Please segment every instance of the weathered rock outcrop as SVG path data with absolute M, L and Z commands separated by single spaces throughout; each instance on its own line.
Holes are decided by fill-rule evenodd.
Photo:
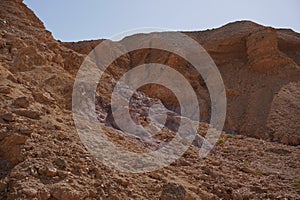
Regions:
M 273 132 L 282 132 L 277 134 L 284 135 L 283 130 L 270 130 L 267 124 L 268 120 L 272 114 L 273 124 L 277 122 L 280 124 L 273 125 L 273 129 L 276 127 L 294 127 L 295 121 L 291 121 L 288 117 L 277 119 L 272 113 L 271 105 L 279 91 L 286 85 L 300 80 L 300 72 L 298 55 L 300 51 L 300 34 L 294 32 L 289 30 L 277 30 L 270 27 L 264 27 L 249 21 L 243 21 L 232 23 L 220 28 L 212 30 L 199 32 L 187 32 L 185 33 L 200 43 L 208 52 L 214 60 L 220 71 L 224 81 L 228 98 L 227 117 L 225 126 L 225 130 L 232 132 L 236 132 L 259 138 L 275 140 L 288 144 L 299 144 L 300 134 L 295 131 L 288 133 L 285 139 L 273 138 Z M 111 75 L 117 80 L 124 72 L 141 64 L 148 63 L 160 63 L 173 67 L 188 79 L 198 96 L 198 100 L 201 108 L 201 120 L 208 122 L 210 115 L 210 98 L 205 83 L 201 77 L 192 66 L 183 59 L 171 53 L 151 49 L 132 52 L 118 59 L 108 70 Z M 139 89 L 151 97 L 161 99 L 164 104 L 167 108 L 177 112 L 180 110 L 178 102 L 176 98 L 172 92 L 166 88 L 158 85 L 150 84 Z M 64 43 L 64 45 L 74 50 L 84 54 L 88 53 L 90 49 L 100 43 L 102 40 L 95 41 L 86 41 L 75 43 Z M 283 104 L 276 103 L 277 109 L 288 107 L 295 107 L 296 102 L 287 102 Z M 292 112 L 296 115 L 294 117 L 298 122 L 300 118 L 298 112 Z

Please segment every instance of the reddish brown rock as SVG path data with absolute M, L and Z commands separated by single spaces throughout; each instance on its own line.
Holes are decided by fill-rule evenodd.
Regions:
M 13 103 L 13 105 L 23 108 L 25 108 L 29 107 L 29 101 L 27 97 L 20 97 L 16 99 L 15 99 Z
M 9 161 L 12 166 L 13 166 L 22 161 L 23 161 L 24 157 L 23 153 L 22 155 L 21 149 L 22 145 L 24 145 L 28 138 L 25 136 L 18 134 L 14 133 L 9 135 L 0 141 L 0 157 L 2 157 Z
M 47 166 L 39 168 L 38 173 L 45 176 L 49 177 L 53 177 L 57 175 L 57 169 L 51 166 Z
M 77 191 L 73 188 L 65 184 L 58 184 L 60 183 L 53 185 L 51 190 L 51 194 L 55 199 L 59 200 L 63 199 L 74 200 L 80 199 L 82 196 L 79 191 Z
M 38 102 L 45 104 L 49 104 L 54 102 L 55 100 L 51 95 L 50 93 L 46 92 L 42 93 L 35 93 L 34 96 L 35 100 Z
M 18 115 L 26 117 L 33 119 L 37 119 L 36 120 L 40 119 L 41 114 L 37 111 L 30 110 L 24 109 L 16 109 L 18 110 L 14 110 L 13 112 Z
M 11 93 L 11 87 L 7 86 L 0 86 L 0 93 L 4 94 L 8 94 Z
M 0 194 L 1 192 L 5 192 L 5 191 L 7 188 L 7 184 L 4 180 L 0 180 Z
M 6 113 L 1 115 L 0 114 L 0 118 L 4 120 L 5 121 L 9 122 L 13 122 L 15 119 L 15 118 L 14 114 L 10 113 Z
M 187 196 L 187 193 L 183 186 L 177 183 L 168 183 L 163 186 L 162 193 L 160 197 L 160 200 L 185 200 Z
M 33 129 L 32 129 L 28 127 L 21 127 L 19 130 L 20 133 L 26 135 L 30 136 L 33 132 Z

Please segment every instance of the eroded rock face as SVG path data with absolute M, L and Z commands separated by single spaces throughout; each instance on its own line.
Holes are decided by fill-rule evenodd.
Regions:
M 279 67 L 283 67 L 290 64 L 293 64 L 291 60 L 282 55 L 278 48 L 277 31 L 271 28 L 264 28 L 266 29 L 259 30 L 249 35 L 246 40 L 247 53 L 250 66 L 256 71 L 264 73 L 271 73 Z
M 208 52 L 215 62 L 221 73 L 225 85 L 228 103 L 225 130 L 230 132 L 239 133 L 259 138 L 268 139 L 273 139 L 272 133 L 267 126 L 267 122 L 271 114 L 271 105 L 277 93 L 286 85 L 290 83 L 299 81 L 300 74 L 299 61 L 297 54 L 300 50 L 300 35 L 292 31 L 278 30 L 268 27 L 264 27 L 248 21 L 241 21 L 243 22 L 232 23 L 220 28 L 214 30 L 201 32 L 187 32 L 188 35 L 200 43 Z M 181 58 L 170 53 L 151 49 L 147 49 L 132 52 L 127 55 L 120 58 L 108 70 L 117 81 L 124 72 L 144 63 L 158 63 L 171 66 L 183 75 L 189 82 L 196 92 L 200 106 L 200 113 L 202 121 L 208 122 L 210 117 L 210 98 L 206 87 L 205 82 L 192 66 Z M 177 99 L 171 91 L 158 85 L 150 84 L 139 89 L 150 97 L 160 99 L 166 108 L 173 111 L 178 112 L 180 109 Z M 87 53 L 88 47 L 94 46 L 102 41 L 87 41 L 74 44 L 70 43 L 64 44 L 82 53 Z M 293 126 L 291 121 L 286 119 L 280 119 L 281 123 L 287 126 Z M 100 91 L 100 95 L 112 92 L 112 88 L 106 87 L 106 91 Z M 293 105 L 288 103 L 288 106 L 293 107 Z
M 276 141 L 280 141 L 285 144 L 296 145 L 300 144 L 300 133 L 299 135 L 300 125 L 299 121 L 300 117 L 300 93 L 299 89 L 300 85 L 300 82 L 292 82 L 284 86 L 283 86 L 275 97 L 272 103 L 270 114 L 268 120 L 267 126 L 269 127 L 272 134 L 272 139 Z M 289 124 L 284 122 L 289 121 Z
M 9 71 L 13 73 L 15 77 L 22 73 L 22 79 L 14 80 L 23 83 L 27 83 L 30 85 L 35 85 L 46 90 L 41 92 L 43 95 L 45 92 L 56 94 L 53 98 L 57 100 L 62 106 L 70 109 L 71 105 L 71 97 L 73 82 L 72 76 L 74 75 L 84 59 L 84 56 L 60 45 L 60 43 L 53 38 L 51 33 L 46 30 L 42 22 L 37 18 L 33 12 L 29 9 L 20 1 L 3 0 L 1 3 L 0 22 L 0 47 L 0 61 Z M 8 93 L 10 89 L 5 85 L 0 87 L 0 91 Z M 71 73 L 65 73 L 66 70 Z

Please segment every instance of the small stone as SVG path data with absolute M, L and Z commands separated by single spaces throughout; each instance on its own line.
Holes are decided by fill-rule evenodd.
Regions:
M 26 127 L 22 128 L 20 128 L 19 131 L 21 134 L 30 135 L 31 135 L 33 131 L 34 130 Z
M 149 177 L 154 179 L 161 180 L 161 176 L 157 173 L 153 172 L 149 174 Z
M 187 161 L 183 159 L 179 159 L 177 160 L 170 165 L 174 166 L 190 166 L 191 164 Z
M 36 132 L 39 134 L 41 134 L 41 135 L 46 133 L 46 131 L 42 129 L 40 129 Z
M 13 166 L 23 161 L 25 157 L 20 146 L 25 144 L 28 138 L 27 136 L 21 135 L 17 133 L 13 133 L 11 134 L 10 134 L 6 137 L 0 142 L 1 158 L 1 159 L 4 158 L 5 159 Z
M 22 188 L 22 193 L 23 193 L 30 197 L 36 197 L 38 192 L 36 192 L 38 191 L 33 188 L 24 188 L 23 190 Z
M 48 177 L 52 177 L 56 176 L 57 172 L 57 169 L 53 167 L 48 167 L 46 171 L 46 174 L 44 174 Z
M 17 79 L 11 74 L 10 73 L 7 77 L 7 79 L 15 83 L 18 83 Z
M 31 110 L 23 109 L 17 109 L 19 110 L 14 110 L 13 112 L 18 115 L 30 118 L 32 119 L 36 119 L 36 120 L 40 119 L 40 115 L 41 115 L 39 112 Z
M 55 158 L 57 159 L 53 162 L 58 166 L 64 168 L 68 165 L 67 164 L 65 160 L 61 158 Z
M 240 169 L 240 170 L 246 173 L 253 173 L 253 171 L 247 167 L 243 167 L 241 168 Z
M 168 184 L 164 184 L 163 187 L 162 193 L 160 197 L 160 200 L 183 200 L 187 197 L 187 193 L 183 186 L 177 183 L 166 183 Z
M 45 92 L 43 93 L 35 93 L 34 96 L 35 100 L 40 103 L 46 104 L 50 104 L 56 101 L 55 100 L 50 94 L 51 93 Z
M 0 48 L 4 48 L 6 45 L 6 43 L 1 37 L 0 42 Z M 7 21 L 3 21 L 3 23 L 5 24 L 7 23 L 4 23 L 5 22 Z
M 45 175 L 46 171 L 46 168 L 44 167 L 42 167 L 38 169 L 38 173 L 41 175 Z
M 62 127 L 58 125 L 54 125 L 55 129 L 58 130 L 62 130 Z
M 245 139 L 245 136 L 241 135 L 236 135 L 235 137 L 238 139 Z
M 259 186 L 250 186 L 250 190 L 255 192 L 256 193 L 267 193 L 268 191 L 268 190 Z
M 49 177 L 53 177 L 57 175 L 57 169 L 53 167 L 41 167 L 43 168 L 39 168 L 38 171 L 39 174 Z
M 30 167 L 30 175 L 35 176 L 39 175 L 38 174 L 36 168 L 32 167 L 31 169 Z
M 116 179 L 116 182 L 120 185 L 125 186 L 123 187 L 127 187 L 131 184 L 130 183 L 128 180 L 120 179 Z
M 5 191 L 7 187 L 7 183 L 3 180 L 0 180 L 0 193 L 2 192 L 6 192 Z
M 47 190 L 43 190 L 39 192 L 41 197 L 41 199 L 45 199 L 46 200 L 50 198 L 51 196 L 50 192 Z
M 15 119 L 14 115 L 11 113 L 6 113 L 2 115 L 1 114 L 0 118 L 4 120 L 5 121 L 9 122 L 13 122 Z
M 56 118 L 56 121 L 60 123 L 62 123 L 64 121 L 60 118 Z
M 13 103 L 13 105 L 23 108 L 25 108 L 29 107 L 29 101 L 27 97 L 20 97 L 16 99 L 15 100 Z
M 60 131 L 57 135 L 57 136 L 61 141 L 67 139 L 68 137 L 65 133 L 61 132 Z
M 8 86 L 0 86 L 0 93 L 4 94 L 8 94 L 11 93 L 11 88 Z
M 68 177 L 67 176 L 71 173 L 66 171 L 60 170 L 58 170 L 57 173 L 58 176 L 62 178 Z
M 51 193 L 54 199 L 60 200 L 64 199 L 71 200 L 83 199 L 82 198 L 79 191 L 76 190 L 68 185 L 59 183 L 52 185 Z

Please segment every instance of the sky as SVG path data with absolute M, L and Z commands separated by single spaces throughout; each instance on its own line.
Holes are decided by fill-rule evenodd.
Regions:
M 241 20 L 250 20 L 263 25 L 281 28 L 290 28 L 297 32 L 300 32 L 300 0 L 251 0 L 247 1 L 237 0 L 209 0 L 205 1 L 199 0 L 109 0 L 50 0 L 46 1 L 36 0 L 24 0 L 25 4 L 34 11 L 39 18 L 43 21 L 47 29 L 52 32 L 54 37 L 62 41 L 75 41 L 105 38 L 109 38 L 120 33 L 135 29 L 148 28 L 155 28 L 167 30 L 204 30 L 213 28 L 217 28 L 230 22 Z

